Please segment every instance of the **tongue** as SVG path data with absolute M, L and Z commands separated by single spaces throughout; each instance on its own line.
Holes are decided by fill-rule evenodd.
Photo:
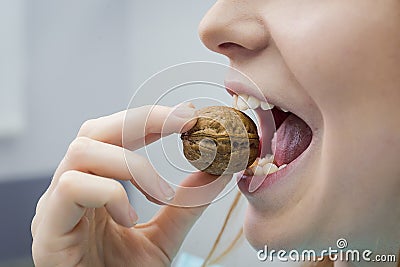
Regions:
M 283 164 L 287 164 L 291 162 L 295 159 L 307 148 L 311 141 L 312 136 L 312 132 L 308 125 L 301 119 L 295 115 L 291 113 L 281 125 L 276 132 L 272 141 L 272 150 L 275 156 L 274 160 L 278 167 Z

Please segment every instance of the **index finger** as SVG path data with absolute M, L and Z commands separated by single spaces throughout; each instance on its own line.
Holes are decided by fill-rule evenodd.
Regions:
M 174 107 L 170 107 L 157 105 L 149 105 L 127 110 L 103 117 L 86 121 L 82 126 L 77 136 L 84 136 L 102 142 L 124 147 L 128 149 L 142 147 L 146 139 L 149 135 L 152 142 L 160 137 L 174 133 L 184 132 L 190 129 L 195 123 L 194 117 L 195 111 L 194 106 L 190 103 L 183 103 Z

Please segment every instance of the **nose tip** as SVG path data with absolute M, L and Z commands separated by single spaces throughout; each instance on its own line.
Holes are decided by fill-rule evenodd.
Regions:
M 268 46 L 269 40 L 269 33 L 267 29 L 265 21 L 255 12 L 245 7 L 234 6 L 237 5 L 229 1 L 218 1 L 208 12 L 204 17 L 199 26 L 199 34 L 200 38 L 206 47 L 211 50 L 225 55 L 232 58 L 237 53 L 241 52 L 258 51 L 264 49 Z

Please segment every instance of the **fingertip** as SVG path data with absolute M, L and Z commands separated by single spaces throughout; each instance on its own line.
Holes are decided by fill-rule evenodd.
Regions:
M 120 214 L 110 214 L 115 222 L 120 225 L 127 228 L 131 228 L 135 226 L 138 222 L 139 218 L 136 212 L 133 207 L 129 204 L 128 205 L 128 209 L 126 213 Z
M 171 115 L 181 119 L 190 119 L 194 117 L 196 112 L 195 110 L 195 106 L 190 102 L 183 102 L 183 103 L 176 105 L 173 109 Z
M 163 199 L 167 201 L 168 201 L 172 200 L 175 196 L 176 193 L 174 189 L 170 186 L 168 182 L 167 182 L 162 178 L 160 176 L 159 180 L 159 184 Z
M 132 206 L 130 204 L 129 206 L 129 218 L 130 218 L 128 227 L 132 227 L 136 225 L 138 222 L 139 217 L 138 216 L 136 212 Z
M 197 118 L 193 118 L 185 122 L 183 126 L 180 131 L 180 133 L 184 133 L 188 131 L 196 124 L 197 120 Z
M 161 116 L 165 119 L 162 121 L 161 131 L 162 134 L 178 133 L 183 133 L 187 131 L 194 126 L 197 121 L 196 115 L 196 111 L 193 104 L 189 102 L 185 102 L 168 109 L 170 110 L 170 112 Z
M 177 117 L 181 120 L 183 119 L 184 121 L 183 125 L 180 130 L 179 132 L 182 133 L 186 132 L 192 128 L 196 123 L 197 121 L 197 117 L 195 117 L 196 113 L 195 107 L 192 102 L 184 102 L 175 106 L 173 112 L 172 110 L 172 115 L 176 116 Z

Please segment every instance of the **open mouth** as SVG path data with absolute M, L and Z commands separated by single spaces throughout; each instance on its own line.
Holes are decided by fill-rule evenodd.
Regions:
M 257 99 L 256 97 L 243 94 L 238 95 L 229 89 L 227 89 L 233 98 L 233 107 L 239 110 L 244 111 L 250 109 L 254 110 L 257 115 L 259 123 L 259 131 L 261 147 L 259 157 L 244 173 L 244 178 L 252 176 L 254 181 L 248 190 L 251 192 L 256 190 L 267 176 L 283 169 L 298 158 L 309 146 L 311 142 L 313 134 L 311 129 L 307 123 L 293 112 L 277 106 L 272 103 L 268 103 L 264 100 Z

